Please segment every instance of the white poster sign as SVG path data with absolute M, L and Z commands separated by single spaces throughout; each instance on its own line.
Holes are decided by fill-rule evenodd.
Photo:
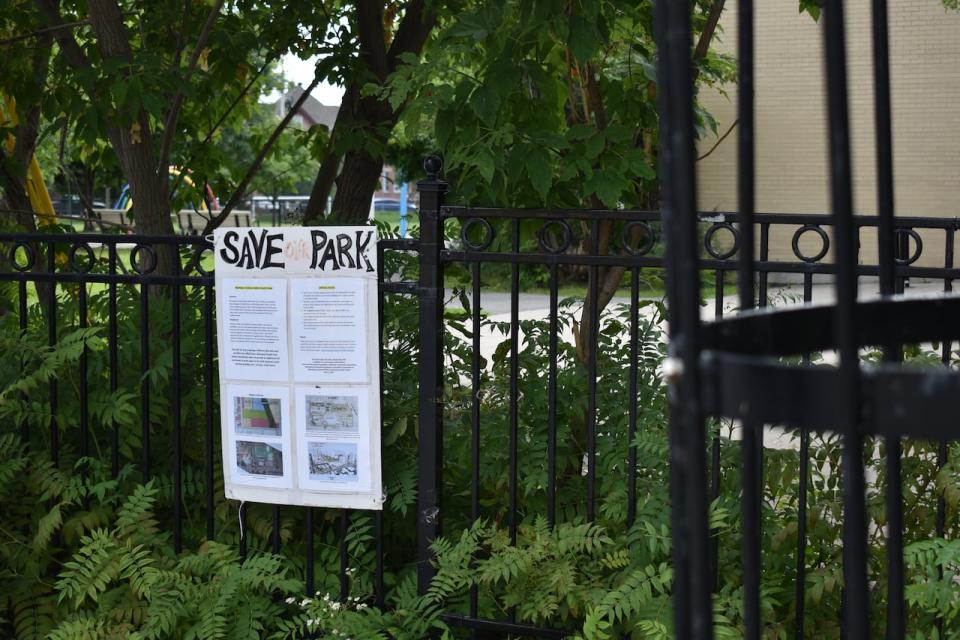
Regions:
M 215 269 L 225 495 L 232 499 L 269 503 L 377 510 L 382 508 L 378 346 L 376 233 L 373 227 L 222 228 L 214 232 Z

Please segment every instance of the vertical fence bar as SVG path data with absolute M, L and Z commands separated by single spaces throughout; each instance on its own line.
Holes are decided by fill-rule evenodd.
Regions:
M 714 306 L 714 315 L 715 319 L 719 319 L 723 317 L 724 295 L 724 272 L 720 269 L 716 269 L 714 272 L 714 293 L 715 297 Z
M 721 440 L 719 430 L 711 444 L 710 489 L 711 502 L 715 501 L 720 495 L 721 489 Z M 715 591 L 719 588 L 719 533 L 715 530 L 711 530 L 710 549 L 710 559 L 711 583 Z M 723 318 L 724 294 L 723 288 L 724 280 L 724 272 L 718 268 L 714 273 L 714 291 L 715 295 L 714 314 L 715 321 Z
M 637 453 L 635 445 L 638 412 L 639 326 L 639 282 L 640 268 L 635 266 L 631 270 L 630 309 L 630 364 L 628 384 L 628 445 L 627 478 L 628 486 L 627 503 L 627 526 L 632 527 L 636 517 L 637 483 Z
M 108 285 L 108 307 L 109 315 L 108 320 L 109 386 L 111 394 L 115 393 L 118 388 L 118 329 L 117 306 L 117 283 L 112 279 Z M 119 424 L 114 420 L 111 425 L 111 475 L 115 479 L 119 472 Z M 112 276 L 117 275 L 117 249 L 115 241 L 108 244 L 108 273 Z
M 375 530 L 375 565 L 374 586 L 375 606 L 382 609 L 385 603 L 384 579 L 383 518 L 383 510 L 387 505 L 381 505 L 381 510 L 374 512 Z M 378 362 L 382 378 L 385 372 L 385 362 L 384 307 L 385 295 L 382 289 L 385 271 L 384 262 L 384 247 L 379 241 L 377 245 L 378 319 Z M 311 563 L 310 577 L 312 578 L 313 538 L 312 526 L 308 535 L 308 542 L 310 546 L 309 555 Z M 384 384 L 381 378 L 379 393 L 379 400 L 382 407 L 384 403 Z M 380 414 L 380 428 L 381 434 L 385 432 L 383 410 Z M 382 443 L 380 460 L 383 460 Z M 312 520 L 312 510 L 310 514 Z
M 51 377 L 49 384 L 50 416 L 50 448 L 51 458 L 55 464 L 59 463 L 60 454 L 58 414 L 58 386 L 56 377 Z M 48 344 L 51 348 L 55 347 L 58 341 L 57 322 L 56 280 L 50 280 L 47 299 L 48 327 Z M 56 249 L 55 242 L 47 242 L 47 270 L 51 275 L 55 273 L 56 265 Z
M 240 536 L 239 546 L 241 559 L 244 560 L 247 558 L 248 546 L 247 540 L 246 511 L 246 503 L 242 501 L 238 509 L 238 521 Z
M 700 405 L 699 338 L 699 278 L 697 244 L 695 149 L 693 134 L 693 90 L 691 56 L 690 5 L 684 2 L 656 2 L 655 9 L 658 55 L 660 134 L 660 156 L 663 191 L 663 220 L 667 245 L 668 273 L 673 275 L 669 283 L 671 353 L 665 377 L 670 384 L 671 484 L 674 563 L 674 608 L 675 634 L 678 639 L 710 640 L 713 636 L 711 591 L 709 576 L 709 543 L 705 439 L 703 413 Z
M 851 157 L 849 133 L 844 14 L 844 3 L 840 0 L 833 0 L 824 7 L 824 16 L 832 210 L 836 240 L 836 300 L 835 323 L 842 401 L 837 408 L 837 427 L 843 434 L 842 462 L 844 515 L 843 567 L 844 573 L 844 620 L 849 640 L 866 639 L 869 635 L 867 564 L 867 527 L 865 501 L 864 444 L 859 431 L 860 404 L 859 381 L 859 358 L 855 333 L 857 286 L 857 240 L 853 214 Z
M 881 294 L 888 295 L 894 294 L 894 198 L 889 65 L 888 20 L 886 0 L 872 0 L 872 29 L 874 84 L 874 98 L 878 211 L 878 262 Z M 904 609 L 903 528 L 901 463 L 901 439 L 895 436 L 885 438 L 886 452 L 887 567 L 887 640 L 903 639 L 905 633 Z M 898 362 L 901 358 L 899 345 L 887 345 L 884 349 L 884 361 Z
M 205 457 L 204 461 L 206 504 L 206 534 L 208 540 L 212 540 L 214 536 L 214 421 L 214 373 L 213 358 L 214 338 L 213 333 L 214 311 L 215 310 L 213 284 L 205 284 L 204 289 L 204 369 L 205 391 L 204 395 L 205 415 L 204 451 Z
M 589 268 L 589 295 L 590 300 L 588 324 L 587 383 L 587 437 L 586 444 L 587 466 L 587 485 L 586 489 L 587 509 L 587 520 L 591 522 L 595 520 L 596 500 L 596 434 L 597 412 L 597 358 L 599 335 L 599 268 L 592 264 Z M 592 257 L 599 255 L 599 220 L 592 220 L 590 232 L 590 249 Z
M 551 527 L 557 523 L 556 506 L 557 490 L 556 481 L 557 463 L 556 458 L 557 426 L 557 347 L 559 326 L 558 319 L 558 267 L 554 263 L 550 266 L 549 287 L 549 332 L 548 355 L 548 444 L 547 495 L 547 516 L 548 522 Z
M 174 524 L 173 539 L 175 552 L 179 554 L 182 549 L 182 503 L 183 499 L 182 476 L 181 397 L 180 393 L 181 379 L 181 283 L 171 284 L 172 342 L 171 404 L 173 459 L 173 514 Z M 174 275 L 179 276 L 181 272 L 179 252 L 175 246 Z
M 710 446 L 710 498 L 711 502 L 720 497 L 720 483 L 721 479 L 720 470 L 720 434 L 719 429 Z M 720 535 L 715 529 L 710 531 L 710 581 L 715 591 L 720 588 Z M 713 293 L 714 297 L 713 310 L 713 316 L 716 321 L 723 317 L 723 271 L 717 269 L 713 274 Z
M 797 499 L 797 565 L 796 572 L 797 580 L 794 586 L 794 597 L 796 601 L 797 613 L 797 622 L 794 637 L 798 640 L 803 640 L 804 617 L 806 608 L 807 586 L 807 496 L 810 482 L 810 431 L 804 427 L 800 428 L 800 475 L 799 482 L 800 490 Z M 803 301 L 805 305 L 813 301 L 813 274 L 809 272 L 803 273 Z M 810 354 L 803 354 L 803 364 L 810 364 Z
M 508 528 L 511 544 L 516 546 L 518 526 L 518 447 L 519 375 L 519 289 L 520 267 L 519 263 L 511 262 L 510 343 L 509 406 L 508 461 Z M 511 250 L 515 256 L 520 253 L 520 231 L 519 218 L 514 218 L 511 224 Z M 516 607 L 511 607 L 509 611 L 509 622 L 516 622 Z
M 746 310 L 754 307 L 754 266 L 753 262 L 755 197 L 754 82 L 754 9 L 752 0 L 740 0 L 738 7 L 738 161 L 737 165 L 738 215 L 740 242 L 738 261 L 738 288 L 740 310 Z M 762 426 L 744 420 L 742 427 L 741 455 L 742 483 L 741 517 L 743 526 L 742 553 L 744 576 L 744 617 L 745 637 L 749 640 L 759 640 L 761 631 L 760 592 L 760 580 L 762 568 L 761 546 L 762 470 L 761 466 Z
M 27 290 L 27 283 L 25 279 L 18 282 L 18 311 L 19 333 L 21 340 L 25 339 L 27 334 L 28 320 Z M 29 448 L 30 438 L 30 429 L 29 422 L 25 420 L 21 420 L 20 428 L 21 440 L 24 445 Z M 25 375 L 25 357 L 21 356 L 21 376 Z M 21 395 L 23 400 L 26 400 L 26 394 L 24 391 Z
M 60 463 L 60 426 L 57 421 L 58 401 L 56 377 L 51 377 L 48 388 L 50 400 L 50 457 L 56 465 Z M 47 343 L 51 348 L 57 346 L 57 280 L 50 280 L 50 287 L 47 291 Z M 52 275 L 56 270 L 57 266 L 56 257 L 56 244 L 47 241 L 47 272 Z
M 140 368 L 141 378 L 140 384 L 141 406 L 141 467 L 143 482 L 148 482 L 150 478 L 150 385 L 147 375 L 150 363 L 149 328 L 149 286 L 141 279 L 140 290 Z
M 759 290 L 757 303 L 759 307 L 764 308 L 768 305 L 769 296 L 768 289 L 769 272 L 766 268 L 759 271 L 758 281 L 759 279 Z M 768 261 L 769 257 L 769 239 L 770 223 L 762 223 L 760 226 L 760 236 L 759 259 L 762 263 Z
M 341 509 L 339 523 L 339 544 L 340 566 L 339 574 L 340 584 L 340 600 L 346 601 L 349 595 L 350 589 L 350 572 L 347 540 L 347 536 L 349 529 L 349 513 L 347 509 Z
M 313 597 L 315 592 L 314 547 L 314 508 L 307 506 L 305 509 L 306 548 L 305 553 L 305 590 L 307 597 Z
M 943 491 L 937 491 L 935 530 L 937 538 L 945 538 L 946 514 L 946 503 Z M 955 228 L 948 228 L 946 231 L 944 267 L 948 272 L 953 269 L 954 259 Z M 937 454 L 936 463 L 938 473 L 948 461 L 948 441 L 940 440 L 937 446 Z M 950 367 L 952 341 L 947 339 L 941 343 L 941 361 L 946 368 Z M 953 291 L 953 280 L 945 276 L 943 285 L 944 293 L 948 294 Z M 936 622 L 937 629 L 941 637 L 943 636 L 943 618 L 938 616 Z M 939 578 L 943 579 L 943 569 L 941 565 L 938 569 Z
M 797 533 L 795 599 L 796 613 L 795 640 L 803 640 L 804 636 L 806 558 L 807 536 L 806 532 L 809 477 L 809 447 L 810 435 L 808 429 L 802 427 L 800 431 L 799 468 L 799 489 L 797 513 Z M 803 299 L 805 304 L 809 304 L 812 300 L 812 288 L 813 278 L 812 273 L 808 271 L 803 274 Z M 806 365 L 810 364 L 810 354 L 804 354 L 802 362 Z
M 673 589 L 672 608 L 675 640 L 690 640 L 692 631 L 690 613 L 692 608 L 690 600 L 690 528 L 686 518 L 689 479 L 685 468 L 686 438 L 681 428 L 683 417 L 679 403 L 677 390 L 670 390 L 669 441 L 670 446 L 669 485 L 671 504 L 671 524 L 673 559 Z M 659 124 L 658 132 L 659 152 L 658 157 L 662 204 L 661 217 L 666 243 L 664 262 L 668 273 L 675 274 L 678 263 L 677 249 L 673 244 L 673 228 L 671 224 L 674 197 L 672 184 L 674 159 L 671 144 L 671 135 L 674 125 L 672 115 L 673 103 L 668 82 L 662 82 L 657 91 Z M 657 75 L 661 78 L 670 78 L 672 64 L 670 51 L 666 45 L 668 27 L 666 2 L 656 2 L 654 6 L 654 34 L 658 49 L 657 62 Z M 679 289 L 674 276 L 666 279 L 668 302 L 668 332 L 671 340 L 678 335 L 677 314 L 674 303 L 679 303 Z
M 418 470 L 417 560 L 419 593 L 425 593 L 435 573 L 432 563 L 431 542 L 440 534 L 442 459 L 443 381 L 442 372 L 443 316 L 444 282 L 440 256 L 443 246 L 443 224 L 440 213 L 443 197 L 448 185 L 438 178 L 443 165 L 437 157 L 430 157 L 423 163 L 428 177 L 417 184 L 420 195 L 419 314 L 420 358 Z
M 271 540 L 271 551 L 276 554 L 280 552 L 281 538 L 281 517 L 279 505 L 273 505 L 271 510 L 272 512 Z
M 78 390 L 79 398 L 80 456 L 86 458 L 89 454 L 90 437 L 89 424 L 88 385 L 88 350 L 84 341 L 79 360 L 79 379 Z M 78 327 L 85 330 L 88 326 L 88 303 L 85 283 L 80 280 L 77 284 L 78 302 Z M 84 465 L 81 477 L 86 479 L 88 466 Z M 73 267 L 74 271 L 81 271 L 74 263 Z M 75 256 L 70 262 L 75 262 Z
M 516 544 L 518 523 L 518 424 L 519 394 L 518 390 L 519 358 L 519 263 L 513 261 L 511 265 L 510 320 L 510 352 L 509 397 L 509 430 L 508 441 L 509 468 L 508 491 L 509 495 L 508 518 L 509 535 L 512 544 Z M 515 256 L 519 252 L 520 244 L 519 233 L 520 235 L 519 219 L 513 219 L 511 226 L 511 249 Z
M 938 492 L 937 503 L 936 528 L 936 535 L 941 538 L 945 537 L 946 515 L 946 506 L 943 492 Z M 948 272 L 954 268 L 954 254 L 955 228 L 946 229 L 946 238 L 944 267 Z M 942 440 L 938 443 L 937 462 L 938 472 L 947 463 L 948 449 L 948 444 L 946 440 Z M 949 367 L 951 359 L 952 340 L 943 340 L 941 347 L 941 361 L 945 366 Z M 951 278 L 944 278 L 944 292 L 950 294 L 953 290 L 953 282 Z
M 480 515 L 480 372 L 481 293 L 481 263 L 477 262 L 471 266 L 472 288 L 471 312 L 472 324 L 471 383 L 471 439 L 470 446 L 471 468 L 471 521 L 476 522 Z M 474 584 L 470 587 L 469 604 L 470 616 L 476 618 L 478 614 L 478 586 Z
M 376 511 L 374 515 L 375 525 L 375 549 L 376 559 L 374 583 L 375 605 L 382 610 L 385 606 L 384 565 L 384 557 L 383 540 L 384 536 L 383 517 L 383 511 Z

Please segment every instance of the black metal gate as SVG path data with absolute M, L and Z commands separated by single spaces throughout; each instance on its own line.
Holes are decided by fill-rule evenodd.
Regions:
M 939 463 L 946 457 L 946 442 L 960 436 L 954 412 L 960 378 L 948 369 L 919 371 L 900 367 L 901 345 L 943 341 L 943 363 L 949 363 L 950 340 L 957 338 L 956 317 L 960 301 L 952 296 L 910 301 L 895 297 L 916 258 L 902 251 L 908 221 L 894 217 L 887 10 L 885 0 L 872 2 L 878 201 L 878 266 L 858 266 L 859 221 L 853 215 L 844 18 L 844 1 L 823 2 L 828 113 L 836 304 L 827 306 L 755 311 L 754 278 L 765 270 L 765 257 L 754 257 L 754 188 L 753 1 L 739 1 L 738 182 L 740 248 L 737 271 L 741 312 L 734 318 L 701 324 L 697 307 L 698 255 L 689 3 L 657 2 L 661 112 L 661 160 L 671 308 L 671 445 L 675 570 L 674 606 L 677 638 L 712 638 L 712 619 L 705 421 L 709 416 L 736 419 L 742 426 L 742 503 L 745 636 L 759 639 L 764 629 L 760 610 L 762 475 L 762 427 L 774 424 L 802 429 L 801 460 L 805 461 L 810 430 L 842 433 L 843 533 L 843 630 L 847 638 L 867 638 L 871 634 L 869 603 L 872 577 L 868 577 L 866 495 L 864 471 L 865 439 L 881 438 L 886 446 L 887 611 L 872 613 L 886 617 L 886 638 L 905 637 L 901 437 L 940 440 Z M 834 367 L 784 363 L 780 356 L 799 356 L 817 351 L 835 351 L 840 362 Z M 881 300 L 857 302 L 858 276 L 879 276 Z M 862 367 L 859 349 L 870 345 L 883 347 L 883 365 Z M 798 554 L 798 638 L 802 637 L 803 554 Z M 952 267 L 953 231 L 946 229 L 948 267 Z M 936 535 L 943 534 L 941 505 Z M 801 493 L 807 481 L 801 472 Z

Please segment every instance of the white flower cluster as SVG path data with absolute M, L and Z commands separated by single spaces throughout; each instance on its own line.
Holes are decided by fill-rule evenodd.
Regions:
M 329 593 L 324 593 L 321 599 L 320 591 L 316 592 L 317 602 L 321 607 L 334 611 L 348 610 L 352 607 L 358 611 L 368 608 L 367 604 L 362 602 L 359 596 L 353 597 L 349 597 L 343 602 L 331 599 Z M 299 607 L 304 609 L 315 602 L 312 598 L 304 598 L 298 604 Z M 297 602 L 295 597 L 289 597 L 284 601 L 288 604 L 293 604 Z M 319 619 L 311 619 L 306 622 L 310 626 L 320 623 Z

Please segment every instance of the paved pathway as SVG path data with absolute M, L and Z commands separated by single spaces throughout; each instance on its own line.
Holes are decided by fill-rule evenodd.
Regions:
M 481 297 L 482 308 L 491 322 L 510 323 L 510 293 L 484 292 Z M 549 296 L 540 294 L 530 294 L 520 293 L 518 315 L 520 321 L 538 319 L 546 320 L 549 316 Z M 481 331 L 480 352 L 489 364 L 498 345 L 509 339 L 509 334 L 497 330 L 487 322 Z M 770 295 L 774 305 L 783 306 L 802 304 L 802 285 L 797 285 L 771 286 Z M 792 433 L 777 428 L 766 428 L 764 436 L 764 445 L 773 448 L 799 448 L 799 443 Z M 942 292 L 942 282 L 914 282 L 906 291 L 906 296 L 929 295 Z M 834 301 L 834 287 L 828 284 L 814 285 L 812 298 L 815 304 L 825 304 Z M 877 283 L 868 283 L 860 286 L 860 299 L 869 299 L 878 295 Z M 715 300 L 710 298 L 701 309 L 704 321 L 713 319 L 715 311 Z M 561 328 L 559 339 L 573 345 L 574 339 L 570 325 Z M 728 296 L 724 302 L 724 310 L 728 313 L 734 313 L 737 306 L 735 296 Z M 610 305 L 629 304 L 629 297 L 616 297 Z M 521 328 L 519 332 L 519 349 L 523 348 L 524 335 Z M 739 429 L 733 428 L 732 439 L 739 439 Z M 642 309 L 643 314 L 652 314 L 652 306 Z M 460 301 L 455 301 L 450 307 L 460 309 Z M 826 354 L 825 360 L 829 360 L 831 354 Z

